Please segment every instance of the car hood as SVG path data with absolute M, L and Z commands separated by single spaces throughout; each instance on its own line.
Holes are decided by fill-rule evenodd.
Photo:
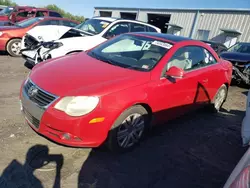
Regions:
M 233 52 L 224 52 L 220 54 L 220 57 L 227 60 L 236 61 L 246 62 L 250 61 L 250 54 L 245 53 Z
M 27 32 L 27 34 L 31 35 L 33 37 L 38 41 L 40 42 L 41 41 L 47 42 L 50 41 L 59 40 L 63 35 L 71 30 L 75 30 L 78 31 L 78 30 L 71 27 L 64 26 L 60 26 L 52 25 L 54 26 L 49 25 L 51 26 L 37 26 Z M 80 30 L 79 30 L 80 32 L 84 32 Z M 86 35 L 88 35 L 87 32 Z M 48 31 L 49 29 L 49 33 Z
M 60 50 L 64 49 L 69 52 L 72 51 L 77 50 L 81 50 L 85 51 L 90 49 L 96 46 L 105 41 L 106 41 L 106 39 L 98 35 L 93 35 L 95 36 L 87 36 L 79 37 L 75 37 L 60 39 L 54 42 L 59 42 L 63 43 L 63 47 L 58 48 L 58 50 Z
M 31 35 L 33 37 L 38 41 L 42 41 L 46 42 L 59 39 L 62 35 L 71 29 L 71 27 L 63 26 L 48 25 L 46 26 L 37 26 L 28 31 L 27 34 Z
M 34 67 L 30 75 L 30 79 L 41 88 L 48 92 L 49 92 L 58 96 L 78 96 L 85 95 L 89 96 L 92 95 L 101 96 L 128 88 L 133 87 L 147 83 L 150 79 L 150 72 L 142 72 L 124 68 L 108 64 L 88 56 L 85 52 L 81 52 L 76 54 L 68 55 L 50 60 L 39 64 Z

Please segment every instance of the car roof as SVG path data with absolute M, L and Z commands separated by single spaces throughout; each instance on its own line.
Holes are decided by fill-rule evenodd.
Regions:
M 129 34 L 137 34 L 151 37 L 155 38 L 159 38 L 170 41 L 174 43 L 184 41 L 188 41 L 193 40 L 193 39 L 185 37 L 173 35 L 172 34 L 168 34 L 153 32 L 136 32 L 132 33 Z
M 117 20 L 117 18 L 111 17 L 94 17 L 91 19 L 97 19 L 106 21 L 113 22 Z

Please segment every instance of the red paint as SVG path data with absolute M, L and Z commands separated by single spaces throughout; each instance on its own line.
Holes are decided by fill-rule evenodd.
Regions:
M 81 117 L 71 117 L 62 112 L 53 108 L 60 98 L 46 110 L 42 118 L 40 127 L 37 132 L 57 142 L 65 145 L 85 147 L 85 146 L 96 147 L 100 145 L 104 142 L 111 127 L 115 121 L 123 111 L 136 104 L 142 103 L 148 105 L 151 109 L 156 123 L 161 123 L 194 109 L 205 103 L 211 101 L 214 97 L 217 90 L 224 84 L 230 85 L 232 71 L 232 67 L 229 62 L 220 60 L 212 48 L 198 41 L 185 41 L 176 43 L 160 61 L 152 71 L 148 72 L 143 72 L 127 69 L 101 62 L 89 56 L 83 52 L 50 60 L 34 67 L 30 75 L 31 80 L 43 89 L 60 97 L 67 96 L 100 96 L 100 101 L 95 110 L 88 114 Z M 174 82 L 166 77 L 161 77 L 162 70 L 166 64 L 178 49 L 188 45 L 195 45 L 204 47 L 213 54 L 218 63 L 208 67 L 186 72 L 180 69 L 173 68 L 166 74 L 175 75 L 182 75 L 182 78 L 176 78 Z M 61 138 L 63 133 L 68 133 L 72 136 L 79 139 L 66 140 Z M 91 119 L 102 117 L 106 119 L 102 122 L 90 124 Z
M 43 13 L 44 16 L 48 16 L 49 14 L 49 12 L 55 12 L 57 11 L 52 11 L 45 8 L 39 8 L 27 6 L 16 6 L 14 7 L 13 8 L 14 12 L 13 10 L 9 15 L 0 15 L 0 21 L 9 21 L 14 22 L 12 23 L 18 22 L 31 18 L 36 17 L 36 14 L 38 11 Z M 32 15 L 28 17 L 24 17 L 18 16 L 19 13 L 23 13 L 21 12 L 32 12 Z
M 6 50 L 6 46 L 8 42 L 12 39 L 17 38 L 22 39 L 22 38 L 26 33 L 28 31 L 40 23 L 47 20 L 65 20 L 73 22 L 78 23 L 78 22 L 70 20 L 65 18 L 49 17 L 44 17 L 43 19 L 29 26 L 24 28 L 16 26 L 10 26 L 0 27 L 0 32 L 4 32 L 3 33 L 0 37 L 0 49 L 1 51 L 5 51 Z

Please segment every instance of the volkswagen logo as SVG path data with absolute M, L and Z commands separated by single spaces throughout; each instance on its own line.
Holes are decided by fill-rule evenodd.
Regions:
M 34 86 L 31 86 L 28 90 L 28 95 L 31 99 L 32 98 L 38 93 L 38 89 Z

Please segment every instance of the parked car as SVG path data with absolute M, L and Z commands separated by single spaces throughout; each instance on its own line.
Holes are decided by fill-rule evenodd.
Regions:
M 250 85 L 250 43 L 244 43 L 241 42 L 237 43 L 230 48 L 229 48 L 227 52 L 224 52 L 220 54 L 221 58 L 222 58 L 229 61 L 233 64 L 233 81 L 239 84 L 242 83 L 249 85 Z
M 250 148 L 249 148 L 248 149 L 245 153 L 232 172 L 229 177 L 227 181 L 224 186 L 224 188 L 248 188 L 249 186 L 250 181 L 249 177 L 250 171 L 250 165 L 249 167 L 250 161 Z M 245 116 L 242 123 L 242 127 L 241 131 L 242 137 L 242 142 L 243 146 L 247 146 L 249 147 L 250 142 L 250 91 L 248 91 L 247 102 Z
M 20 96 L 21 108 L 29 125 L 40 134 L 58 143 L 70 146 L 85 147 L 97 147 L 105 142 L 112 151 L 125 151 L 135 146 L 141 139 L 151 125 L 162 123 L 195 109 L 206 106 L 217 113 L 226 99 L 232 72 L 232 64 L 225 60 L 221 60 L 213 49 L 202 42 L 178 36 L 156 33 L 139 32 L 123 34 L 107 41 L 90 50 L 48 60 L 35 66 L 21 87 Z
M 5 25 L 14 23 L 22 21 L 30 18 L 37 17 L 62 17 L 58 12 L 46 9 L 47 8 L 39 8 L 28 6 L 16 6 L 12 7 L 7 7 L 0 11 L 0 21 L 4 21 Z
M 6 51 L 12 56 L 16 57 L 21 55 L 20 51 L 21 47 L 21 42 L 22 38 L 25 34 L 27 31 L 36 26 L 49 25 L 65 25 L 72 24 L 72 26 L 74 26 L 78 25 L 78 22 L 70 20 L 65 18 L 49 17 L 40 17 L 36 18 L 30 18 L 30 19 L 19 22 L 12 26 L 4 26 L 0 27 L 0 50 L 2 51 Z M 49 34 L 49 29 L 47 31 Z
M 132 32 L 146 31 L 151 32 L 162 32 L 159 28 L 143 22 L 132 20 L 102 17 L 95 17 L 86 21 L 79 25 L 74 28 L 60 27 L 56 27 L 50 28 L 49 34 L 47 31 L 48 27 L 38 27 L 31 30 L 26 33 L 28 34 L 23 37 L 21 48 L 23 52 L 22 53 L 24 58 L 27 62 L 25 64 L 28 68 L 32 68 L 36 64 L 47 59 L 66 55 L 72 53 L 87 50 L 115 36 L 123 33 Z M 43 43 L 48 42 L 50 43 Z
M 223 44 L 218 42 L 211 41 L 207 41 L 201 40 L 204 42 L 209 45 L 214 49 L 217 54 L 219 54 L 223 52 L 227 51 L 227 47 Z

